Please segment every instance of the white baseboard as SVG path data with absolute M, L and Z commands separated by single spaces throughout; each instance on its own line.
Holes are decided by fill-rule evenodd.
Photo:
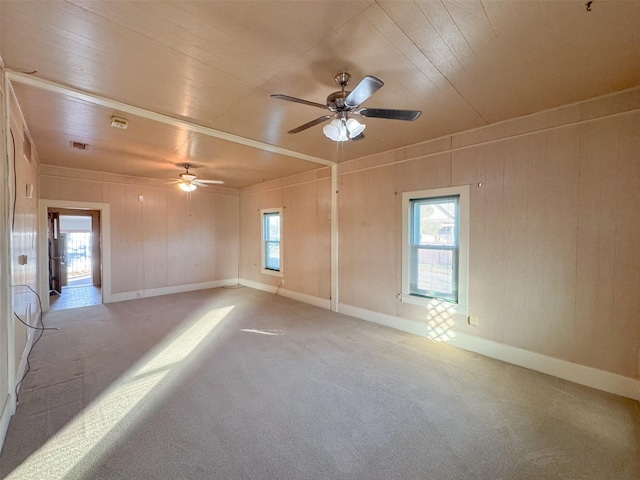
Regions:
M 4 405 L 2 406 L 2 410 L 0 418 L 0 451 L 1 453 L 8 429 L 11 418 L 13 414 L 13 408 L 11 404 L 13 399 L 11 394 L 8 394 L 4 400 Z
M 269 292 L 270 293 L 278 293 L 278 295 L 325 309 L 330 309 L 330 300 L 305 294 L 298 292 L 277 287 L 245 279 L 240 279 L 239 283 L 248 287 Z
M 238 278 L 232 278 L 199 283 L 149 289 L 129 292 L 116 293 L 112 293 L 108 301 L 104 303 L 110 303 L 157 296 L 166 295 L 213 288 L 218 288 L 230 284 L 234 284 L 238 283 Z
M 403 331 L 424 337 L 428 337 L 427 325 L 423 323 L 412 320 L 380 313 L 357 307 L 342 303 L 339 303 L 338 310 L 339 313 L 380 324 Z
M 640 381 L 635 379 L 578 364 L 488 340 L 483 338 L 455 331 L 455 338 L 447 342 L 453 346 L 512 364 L 550 375 L 579 384 L 636 400 L 640 402 Z M 425 323 L 375 312 L 341 303 L 338 309 L 340 313 L 387 326 L 420 336 L 428 337 L 428 329 Z
M 279 289 L 277 287 L 241 278 L 240 277 L 239 283 L 244 286 L 272 293 L 276 293 Z
M 298 292 L 290 290 L 285 289 L 281 289 L 278 293 L 279 295 L 298 301 L 329 310 L 331 306 L 330 304 L 330 300 L 305 294 Z
M 17 405 L 16 404 L 16 392 L 11 390 L 7 395 L 4 401 L 0 418 L 0 452 L 4 442 L 11 418 L 15 413 Z M 21 360 L 15 372 L 15 380 L 14 384 L 17 388 L 18 393 L 21 386 L 19 383 L 22 379 L 27 369 L 27 359 L 33 344 L 36 331 L 30 327 L 27 331 L 27 339 L 21 358 Z

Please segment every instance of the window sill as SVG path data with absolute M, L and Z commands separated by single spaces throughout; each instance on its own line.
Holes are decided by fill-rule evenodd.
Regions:
M 450 311 L 457 314 L 467 316 L 469 310 L 468 306 L 449 302 L 433 298 L 422 297 L 403 293 L 398 295 L 398 298 L 401 302 L 425 307 L 430 308 L 445 308 Z

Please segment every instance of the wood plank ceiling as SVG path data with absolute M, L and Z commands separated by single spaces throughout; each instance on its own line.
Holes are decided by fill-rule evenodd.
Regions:
M 640 85 L 640 2 L 595 0 L 588 12 L 584 1 L 305 1 L 301 2 L 95 1 L 4 1 L 0 2 L 0 54 L 6 68 L 52 82 L 223 132 L 319 158 L 337 162 L 385 151 Z M 177 164 L 187 162 L 200 166 L 195 173 L 204 178 L 220 178 L 230 187 L 240 187 L 321 167 L 312 162 L 215 138 L 188 128 L 164 124 L 17 81 L 13 84 L 42 163 L 156 178 L 172 178 L 180 172 Z M 423 115 L 415 122 L 360 118 L 367 126 L 364 141 L 336 144 L 324 136 L 320 125 L 291 136 L 286 131 L 326 113 L 318 108 L 271 99 L 269 94 L 282 93 L 324 104 L 328 94 L 339 89 L 332 77 L 343 70 L 352 74 L 351 88 L 365 75 L 374 75 L 386 83 L 364 106 L 423 110 Z M 129 118 L 128 130 L 117 130 L 109 126 L 112 114 Z M 71 150 L 71 141 L 90 144 L 86 151 Z

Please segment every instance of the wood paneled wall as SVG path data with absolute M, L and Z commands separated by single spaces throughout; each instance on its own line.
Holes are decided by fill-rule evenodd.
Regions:
M 239 198 L 237 190 L 219 187 L 203 187 L 189 194 L 161 181 L 42 165 L 40 174 L 42 199 L 106 203 L 110 205 L 111 219 L 111 258 L 112 294 L 201 283 L 238 277 L 238 218 Z M 138 196 L 143 194 L 143 202 L 139 201 Z
M 16 104 L 12 100 L 11 105 L 11 130 L 13 140 L 9 148 L 14 154 L 10 160 L 13 164 L 15 178 L 10 179 L 15 185 L 15 202 L 11 207 L 12 227 L 11 231 L 12 245 L 12 262 L 11 290 L 14 314 L 19 315 L 22 320 L 32 325 L 36 324 L 39 313 L 39 305 L 38 296 L 27 287 L 37 291 L 37 280 L 38 264 L 37 241 L 38 183 L 37 173 L 38 169 L 37 153 L 33 145 L 31 159 L 27 159 L 24 154 L 24 140 L 25 132 L 22 116 Z M 19 368 L 27 339 L 28 331 L 26 327 L 12 317 L 15 327 L 15 367 Z M 27 197 L 27 185 L 33 185 L 32 199 Z M 27 256 L 27 264 L 21 265 L 18 258 L 23 255 Z
M 640 88 L 594 100 L 553 110 L 372 157 L 341 164 L 339 182 L 340 302 L 372 311 L 422 321 L 428 315 L 424 308 L 399 302 L 395 297 L 401 290 L 401 192 L 466 184 L 471 185 L 470 240 L 470 313 L 480 318 L 477 328 L 460 321 L 456 329 L 494 341 L 633 378 L 639 376 L 640 310 L 640 214 Z
M 330 191 L 331 185 L 329 168 L 322 168 L 312 172 L 258 185 L 241 190 L 240 203 L 240 278 L 267 285 L 278 286 L 284 278 L 282 288 L 322 299 L 330 299 L 330 253 L 331 237 L 330 224 L 331 200 Z M 282 220 L 282 278 L 261 273 L 261 209 L 283 207 Z
M 501 343 L 637 379 L 640 361 L 640 248 L 640 216 L 635 212 L 640 204 L 640 89 L 636 89 L 341 164 L 339 170 L 339 302 L 383 314 L 418 320 L 427 318 L 425 308 L 400 302 L 395 296 L 401 291 L 401 192 L 466 184 L 471 185 L 469 313 L 480 318 L 476 328 L 459 321 L 455 329 Z M 236 191 L 220 189 L 188 195 L 151 181 L 44 166 L 41 170 L 42 198 L 111 203 L 113 293 L 236 277 L 277 287 L 282 278 L 260 273 L 260 209 L 283 207 L 283 288 L 321 299 L 330 299 L 330 169 L 322 169 Z
M 9 406 L 12 394 L 9 384 L 10 370 L 9 351 L 14 342 L 9 337 L 9 331 L 8 327 L 10 319 L 10 289 L 9 284 L 11 280 L 4 272 L 10 261 L 8 235 L 1 233 L 0 238 L 0 398 L 4 399 L 0 401 L 0 449 L 9 423 L 4 419 L 10 415 Z M 6 206 L 11 202 L 7 189 L 1 189 L 0 194 L 0 223 L 2 230 L 6 229 L 8 222 Z M 6 119 L 6 115 L 0 115 L 0 152 L 6 158 Z M 0 78 L 0 105 L 5 105 L 5 91 L 4 78 Z M 0 183 L 7 183 L 6 173 L 7 169 L 4 164 L 0 164 Z M 0 74 L 4 73 L 0 68 Z

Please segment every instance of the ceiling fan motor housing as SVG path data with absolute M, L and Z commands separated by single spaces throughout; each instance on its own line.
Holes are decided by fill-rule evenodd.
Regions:
M 345 102 L 346 97 L 352 92 L 348 91 L 339 91 L 331 94 L 327 97 L 327 104 L 331 111 L 339 111 L 344 110 L 349 108 Z
M 197 178 L 195 175 L 187 173 L 181 173 L 180 176 L 181 179 L 186 181 L 188 182 L 192 182 Z

